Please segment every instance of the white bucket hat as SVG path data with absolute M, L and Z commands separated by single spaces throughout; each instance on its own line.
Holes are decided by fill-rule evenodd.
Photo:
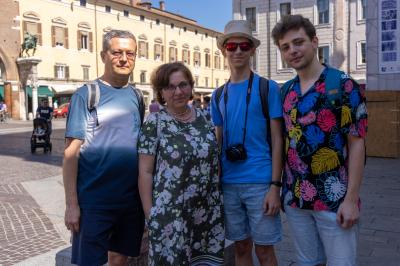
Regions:
M 249 22 L 245 20 L 233 20 L 229 22 L 225 26 L 224 30 L 224 34 L 218 37 L 217 41 L 217 45 L 220 50 L 223 50 L 226 40 L 232 37 L 243 37 L 248 39 L 253 43 L 254 47 L 258 47 L 260 45 L 260 41 L 252 36 L 252 32 L 251 27 Z

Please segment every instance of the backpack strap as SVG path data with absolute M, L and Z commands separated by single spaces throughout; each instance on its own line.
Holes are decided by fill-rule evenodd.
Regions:
M 337 69 L 328 67 L 327 75 L 325 81 L 325 87 L 327 98 L 330 104 L 334 107 L 341 106 L 342 102 L 343 92 L 341 81 L 344 77 L 350 77 L 342 71 L 341 71 Z
M 141 121 L 141 125 L 143 124 L 144 120 L 145 110 L 144 97 L 142 92 L 138 89 L 133 86 L 131 86 L 131 87 L 137 98 L 139 106 L 139 110 Z
M 97 81 L 93 81 L 93 82 L 86 84 L 88 92 L 88 99 L 87 106 L 90 113 L 97 108 L 99 102 L 100 96 L 100 89 Z
M 88 100 L 87 105 L 90 115 L 92 115 L 95 117 L 96 121 L 96 126 L 98 126 L 99 125 L 97 113 L 97 107 L 99 103 L 100 95 L 100 89 L 97 80 L 94 81 L 86 85 L 88 92 Z M 94 115 L 92 114 L 94 111 Z
M 285 98 L 289 92 L 292 88 L 294 84 L 294 80 L 296 79 L 292 79 L 288 81 L 284 83 L 284 84 L 281 89 L 281 101 L 283 105 Z
M 272 152 L 271 130 L 270 123 L 269 108 L 269 104 L 268 100 L 269 98 L 269 80 L 262 77 L 260 77 L 259 82 L 259 90 L 263 114 L 266 120 L 267 132 L 267 141 L 269 145 L 270 149 L 270 152 Z
M 218 109 L 219 111 L 219 104 L 222 93 L 225 86 L 225 84 L 216 89 L 215 98 L 215 102 Z M 221 111 L 220 109 L 220 113 L 222 113 Z

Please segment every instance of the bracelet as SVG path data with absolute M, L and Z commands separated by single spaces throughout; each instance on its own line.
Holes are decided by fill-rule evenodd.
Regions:
M 272 181 L 268 184 L 273 185 L 274 185 L 278 187 L 282 187 L 282 185 L 283 185 L 281 181 Z

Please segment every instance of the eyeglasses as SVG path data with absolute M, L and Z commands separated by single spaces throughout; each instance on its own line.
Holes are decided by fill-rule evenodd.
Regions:
M 132 51 L 124 51 L 117 50 L 113 51 L 110 51 L 111 54 L 113 58 L 122 58 L 125 53 L 126 57 L 126 58 L 130 59 L 134 59 L 136 56 L 136 52 Z
M 187 90 L 191 88 L 191 87 L 190 83 L 184 81 L 182 82 L 177 85 L 170 84 L 166 87 L 164 89 L 165 91 L 174 92 L 178 87 L 181 90 Z
M 237 49 L 239 47 L 241 51 L 246 52 L 252 49 L 253 46 L 252 43 L 248 42 L 242 42 L 238 43 L 234 42 L 228 42 L 224 45 L 226 50 L 230 52 L 235 52 Z

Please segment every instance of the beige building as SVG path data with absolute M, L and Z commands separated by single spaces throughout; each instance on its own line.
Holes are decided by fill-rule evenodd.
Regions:
M 220 33 L 211 29 L 205 28 L 197 24 L 194 20 L 169 12 L 165 8 L 165 1 L 160 1 L 158 7 L 153 7 L 150 2 L 143 2 L 136 0 L 17 0 L 19 13 L 9 19 L 17 22 L 18 26 L 13 28 L 14 32 L 18 32 L 21 41 L 25 32 L 35 34 L 38 38 L 38 45 L 35 56 L 42 60 L 38 67 L 38 96 L 50 96 L 54 93 L 58 96 L 69 96 L 78 87 L 90 80 L 94 79 L 103 73 L 103 64 L 99 55 L 102 48 L 102 35 L 111 29 L 118 29 L 129 30 L 136 36 L 138 46 L 136 66 L 129 80 L 143 91 L 147 101 L 153 98 L 153 94 L 150 84 L 150 76 L 153 70 L 162 63 L 177 61 L 183 61 L 190 67 L 195 78 L 195 91 L 204 94 L 209 94 L 216 87 L 221 85 L 230 77 L 222 55 L 216 45 L 216 38 Z M 20 94 L 24 94 L 23 88 L 20 88 Z M 26 114 L 18 114 L 23 119 Z M 68 98 L 61 98 L 62 102 Z
M 254 31 L 254 35 L 260 39 L 261 44 L 253 61 L 253 68 L 262 75 L 282 83 L 293 77 L 295 72 L 291 69 L 282 61 L 279 50 L 275 46 L 271 37 L 271 32 L 273 28 L 283 15 L 290 14 L 301 14 L 310 19 L 317 29 L 317 35 L 319 39 L 319 47 L 318 51 L 320 60 L 328 64 L 341 69 L 349 73 L 361 84 L 365 84 L 366 68 L 366 33 L 365 24 L 366 0 L 304 0 L 300 1 L 294 0 L 233 0 L 233 13 L 234 19 L 244 19 L 248 20 L 252 23 Z

